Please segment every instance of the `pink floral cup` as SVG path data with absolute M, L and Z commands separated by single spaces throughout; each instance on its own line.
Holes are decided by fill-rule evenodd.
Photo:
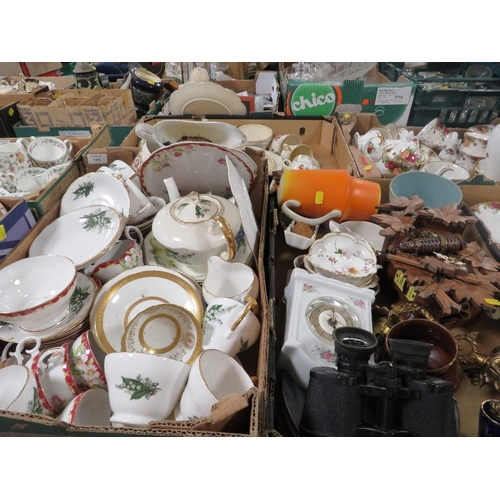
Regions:
M 98 387 L 103 389 L 107 388 L 107 384 L 104 372 L 104 364 L 105 354 L 100 348 L 89 329 L 77 337 L 71 346 L 69 357 L 71 370 L 79 388 L 84 389 Z

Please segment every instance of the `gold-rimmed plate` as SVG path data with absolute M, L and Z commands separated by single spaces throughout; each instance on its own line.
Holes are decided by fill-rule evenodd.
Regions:
M 96 298 L 94 305 L 90 313 L 90 328 L 102 350 L 106 353 L 121 352 L 121 340 L 129 322 L 140 312 L 152 306 L 160 304 L 175 304 L 187 310 L 201 323 L 204 312 L 204 305 L 190 284 L 179 276 L 170 273 L 165 269 L 154 266 L 142 266 L 122 273 L 114 279 L 104 285 Z
M 128 324 L 121 341 L 121 351 L 126 352 L 138 352 L 158 355 L 181 361 L 191 365 L 202 350 L 202 336 L 201 323 L 187 310 L 174 304 L 158 304 L 138 313 Z

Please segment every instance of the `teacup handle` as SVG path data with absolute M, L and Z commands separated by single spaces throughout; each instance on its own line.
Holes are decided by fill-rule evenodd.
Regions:
M 26 354 L 30 355 L 30 362 L 37 355 L 40 349 L 41 343 L 41 337 L 29 336 L 20 341 L 17 345 L 15 351 L 12 355 L 16 360 L 18 364 L 24 364 L 22 352 L 25 346 L 26 342 L 31 340 L 35 341 L 35 346 L 30 349 L 26 349 Z
M 38 358 L 37 365 L 37 369 L 42 372 L 49 366 L 49 362 L 44 361 L 50 356 L 57 353 L 58 354 L 54 361 L 58 360 L 62 356 L 64 355 L 64 348 L 61 346 L 58 347 L 50 348 L 42 352 Z
M 227 252 L 227 258 L 222 257 L 227 261 L 232 261 L 236 254 L 236 243 L 234 235 L 230 226 L 226 219 L 216 214 L 212 219 L 212 220 L 217 223 L 219 227 L 222 231 L 226 240 Z
M 135 226 L 131 225 L 124 227 L 124 234 L 127 239 L 135 241 L 142 247 L 143 243 L 144 239 L 141 230 Z M 135 239 L 132 235 L 131 232 L 135 233 L 136 237 Z
M 0 357 L 0 363 L 2 363 L 6 361 L 9 357 L 9 349 L 15 344 L 12 342 L 10 342 L 5 345 L 5 346 Z M 12 354 L 11 354 L 12 356 L 14 355 Z
M 73 149 L 73 145 L 69 139 L 67 139 L 63 141 L 66 146 L 68 154 L 69 155 L 71 154 Z
M 299 208 L 301 205 L 299 201 L 295 200 L 286 200 L 282 205 L 281 209 L 284 214 L 289 218 L 297 222 L 302 222 L 307 224 L 311 226 L 318 225 L 328 221 L 334 218 L 340 217 L 343 213 L 339 210 L 333 210 L 327 214 L 321 217 L 317 218 L 310 218 L 304 217 L 291 210 L 291 208 Z
M 240 313 L 228 332 L 225 334 L 226 338 L 229 338 L 250 311 L 251 310 L 255 311 L 258 310 L 258 303 L 252 296 L 248 296 L 244 298 L 247 302 L 247 303 L 243 310 Z

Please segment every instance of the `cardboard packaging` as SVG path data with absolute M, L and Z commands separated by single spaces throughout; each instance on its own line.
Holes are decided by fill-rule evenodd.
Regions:
M 20 200 L 11 208 L 5 216 L 0 216 L 0 264 L 13 249 L 29 232 L 36 224 L 35 218 L 31 212 L 27 202 L 24 200 Z
M 94 123 L 106 123 L 110 125 L 132 125 L 137 121 L 137 117 L 131 91 L 130 89 L 104 89 L 98 90 L 76 89 L 74 90 L 57 90 L 39 94 L 35 99 L 18 103 L 18 108 L 23 124 L 34 126 L 41 130 L 52 127 L 87 127 Z
M 233 80 L 221 80 L 215 82 L 223 87 L 231 90 L 239 94 L 241 100 L 247 107 L 247 111 L 248 115 L 264 113 L 272 114 L 278 111 L 279 99 L 279 88 L 277 72 L 273 71 L 261 71 L 256 73 L 255 78 L 250 80 L 239 79 Z
M 59 71 L 62 67 L 61 62 L 22 62 L 24 63 L 16 62 L 2 62 L 0 65 L 0 75 L 5 76 L 18 76 L 21 74 L 32 77 Z
M 280 71 L 280 84 L 284 107 L 286 116 L 327 116 L 335 113 L 375 113 L 382 124 L 393 123 L 402 126 L 407 124 L 415 93 L 416 84 L 401 75 L 397 82 L 392 82 L 381 73 L 377 73 L 378 83 L 370 84 L 365 84 L 363 80 L 347 80 L 340 83 L 307 81 L 303 82 L 288 79 L 283 71 Z

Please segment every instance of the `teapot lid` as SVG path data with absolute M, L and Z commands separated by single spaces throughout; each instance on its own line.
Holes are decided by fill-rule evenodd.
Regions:
M 223 210 L 220 202 L 214 197 L 207 195 L 201 195 L 194 191 L 175 201 L 172 205 L 170 211 L 172 218 L 184 224 L 195 224 L 207 221 L 221 214 Z

